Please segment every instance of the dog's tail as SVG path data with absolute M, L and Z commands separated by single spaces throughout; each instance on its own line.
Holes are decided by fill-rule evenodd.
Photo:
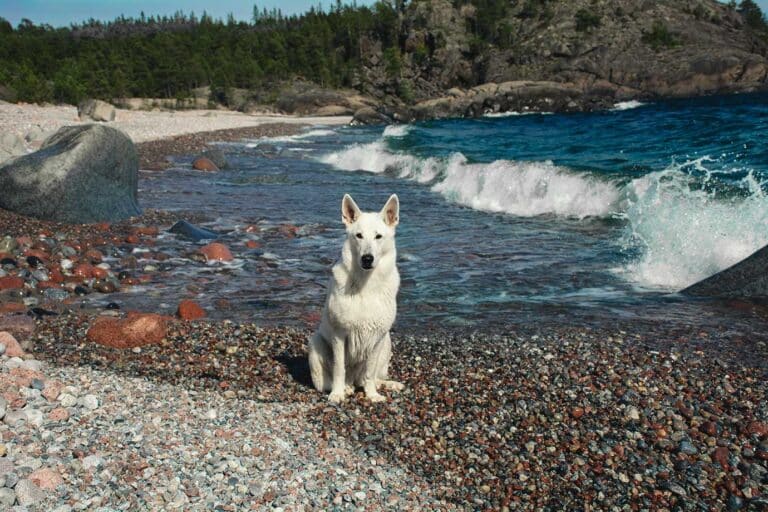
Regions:
M 330 371 L 330 366 L 332 363 L 332 356 L 327 343 L 319 333 L 315 333 L 310 339 L 308 345 L 310 373 L 313 385 L 318 391 L 327 392 L 331 391 L 332 377 Z

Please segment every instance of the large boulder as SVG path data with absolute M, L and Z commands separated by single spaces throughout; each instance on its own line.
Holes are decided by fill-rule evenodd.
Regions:
M 78 114 L 81 120 L 104 121 L 102 122 L 114 121 L 116 116 L 116 110 L 114 106 L 104 101 L 92 99 L 85 99 L 78 106 Z
M 766 270 L 768 266 L 768 246 L 766 246 L 734 265 L 716 274 L 696 283 L 681 291 L 683 295 L 706 297 L 731 298 L 768 298 L 768 274 Z
M 19 157 L 0 167 L 0 207 L 24 215 L 41 219 L 69 223 L 91 223 L 121 220 L 141 213 L 137 202 L 138 180 L 138 156 L 133 143 L 124 133 L 106 126 L 92 124 L 87 125 L 63 127 L 45 141 L 39 151 Z
M 0 162 L 2 162 L 16 156 L 26 153 L 26 147 L 24 141 L 18 135 L 11 133 L 5 133 L 0 136 Z

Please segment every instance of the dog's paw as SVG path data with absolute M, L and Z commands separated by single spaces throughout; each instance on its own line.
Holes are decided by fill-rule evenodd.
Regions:
M 378 383 L 385 389 L 393 391 L 402 391 L 405 389 L 405 385 L 403 383 L 392 380 L 383 380 Z
M 345 396 L 348 397 L 353 395 L 355 391 L 355 389 L 353 386 L 349 385 L 348 384 L 345 388 Z
M 373 403 L 378 403 L 386 401 L 386 397 L 378 393 L 374 393 L 376 394 L 367 394 L 366 397 Z
M 330 402 L 335 404 L 339 404 L 344 401 L 345 397 L 345 393 L 344 392 L 340 393 L 332 392 L 329 396 L 329 400 Z

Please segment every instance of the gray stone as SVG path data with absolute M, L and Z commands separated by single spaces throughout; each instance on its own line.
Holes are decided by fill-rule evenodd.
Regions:
M 24 142 L 18 135 L 11 133 L 5 133 L 0 136 L 0 162 L 16 156 L 23 155 L 26 151 L 26 147 Z
M 26 419 L 27 423 L 37 428 L 41 427 L 44 421 L 44 417 L 42 411 L 27 406 L 25 409 Z
M 94 410 L 98 408 L 99 404 L 98 400 L 96 396 L 91 394 L 89 394 L 80 398 L 79 401 L 80 405 L 86 409 L 90 410 Z
M 82 465 L 83 469 L 88 470 L 94 470 L 104 465 L 104 459 L 97 455 L 90 455 L 82 459 Z
M 3 422 L 8 425 L 13 426 L 20 422 L 23 422 L 27 420 L 27 415 L 26 411 L 22 410 L 14 410 L 8 411 L 4 414 Z
M 67 408 L 75 406 L 77 403 L 77 398 L 69 393 L 61 393 L 58 398 L 61 407 Z
M 0 242 L 0 252 L 11 253 L 18 247 L 18 243 L 15 238 L 9 236 L 5 236 Z
M 0 396 L 0 421 L 5 416 L 7 409 L 7 403 L 6 399 Z M 0 347 L 4 347 L 1 344 Z
M 694 296 L 740 298 L 759 297 L 768 297 L 768 255 L 768 246 L 766 246 L 734 265 L 683 290 L 682 294 Z
M 82 121 L 83 120 L 104 121 L 102 122 L 115 121 L 116 113 L 115 107 L 108 103 L 101 100 L 87 99 L 81 102 L 78 106 L 78 115 Z
M 30 479 L 22 479 L 17 484 L 15 488 L 16 497 L 20 505 L 25 506 L 35 505 L 43 500 L 46 496 L 45 492 L 36 485 Z
M 132 141 L 123 133 L 115 129 L 100 125 L 64 126 L 45 142 L 39 151 L 15 159 L 0 168 L 0 207 L 20 214 L 47 220 L 70 223 L 90 223 L 122 220 L 140 213 L 137 200 L 138 188 L 138 156 Z
M 16 496 L 15 492 L 11 489 L 7 488 L 0 488 L 0 509 L 5 510 L 10 509 L 14 504 L 16 500 Z
M 27 133 L 24 138 L 27 142 L 31 143 L 40 142 L 44 140 L 47 136 L 40 126 L 33 126 Z

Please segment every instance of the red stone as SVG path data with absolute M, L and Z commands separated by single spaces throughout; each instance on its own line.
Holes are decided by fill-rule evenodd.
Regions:
M 22 278 L 11 276 L 6 276 L 4 277 L 0 277 L 0 290 L 17 289 L 24 289 L 24 281 Z
M 133 234 L 143 236 L 157 236 L 159 233 L 159 228 L 155 226 L 138 226 L 133 229 Z
M 127 243 L 135 245 L 140 243 L 139 237 L 136 235 L 128 235 L 125 240 Z
M 63 483 L 63 479 L 58 472 L 50 468 L 40 468 L 40 469 L 33 471 L 28 478 L 41 489 L 51 491 L 56 489 L 59 485 Z
M 712 459 L 719 464 L 726 472 L 729 468 L 729 452 L 728 448 L 724 447 L 719 447 L 714 450 L 712 457 Z
M 131 348 L 160 343 L 166 335 L 168 326 L 168 317 L 150 313 L 129 313 L 127 318 L 123 319 L 107 318 L 98 318 L 91 326 L 86 335 L 88 340 L 109 347 L 122 349 Z
M 93 277 L 93 266 L 86 263 L 82 263 L 75 266 L 72 271 L 73 275 L 86 279 Z
M 47 253 L 40 250 L 32 249 L 30 249 L 24 252 L 24 256 L 27 257 L 33 256 L 36 257 L 42 261 L 47 261 L 50 257 Z
M 289 224 L 283 224 L 278 227 L 278 231 L 285 236 L 289 238 L 292 238 L 296 236 L 299 228 L 297 226 Z
M 233 261 L 233 256 L 227 246 L 217 242 L 213 242 L 199 249 L 199 252 L 203 254 L 208 261 Z
M 0 304 L 0 313 L 21 313 L 26 312 L 27 308 L 23 303 L 17 303 L 8 303 Z
M 36 322 L 30 317 L 25 315 L 13 314 L 2 314 L 0 317 L 0 331 L 6 331 L 12 334 L 15 338 L 24 340 L 33 335 L 36 329 Z
M 104 269 L 97 267 L 93 267 L 92 274 L 94 278 L 100 279 L 104 279 L 108 277 L 108 271 Z
M 5 345 L 5 354 L 9 357 L 21 357 L 25 354 L 15 337 L 8 332 L 2 331 L 4 332 L 0 332 L 0 344 Z
M 50 282 L 59 284 L 64 282 L 64 277 L 60 270 L 56 269 L 52 269 L 49 273 L 49 280 Z
M 747 433 L 751 435 L 756 435 L 760 439 L 764 438 L 764 437 L 768 436 L 768 424 L 756 421 L 752 421 L 747 427 Z
M 573 418 L 577 419 L 581 418 L 584 414 L 584 409 L 580 407 L 574 407 L 571 411 L 571 416 L 572 414 Z
M 95 225 L 96 228 L 101 231 L 109 231 L 111 226 L 110 224 L 106 222 L 102 222 Z
M 203 318 L 206 316 L 205 310 L 199 305 L 195 302 L 190 300 L 184 300 L 179 303 L 177 315 L 183 320 L 195 320 Z
M 45 384 L 42 394 L 48 401 L 55 401 L 58 397 L 61 391 L 62 387 L 61 382 L 54 380 L 47 380 Z
M 219 169 L 214 162 L 209 159 L 205 157 L 198 157 L 193 161 L 192 165 L 194 169 L 204 171 L 214 172 L 219 171 Z
M 91 249 L 85 253 L 85 257 L 92 263 L 97 264 L 102 262 L 103 258 L 103 254 L 99 251 L 95 249 Z
M 252 240 L 248 240 L 245 242 L 245 246 L 250 249 L 253 249 L 261 247 L 260 246 L 259 242 Z
M 55 421 L 66 421 L 69 417 L 69 413 L 66 408 L 59 407 L 52 410 L 48 415 L 48 419 Z

